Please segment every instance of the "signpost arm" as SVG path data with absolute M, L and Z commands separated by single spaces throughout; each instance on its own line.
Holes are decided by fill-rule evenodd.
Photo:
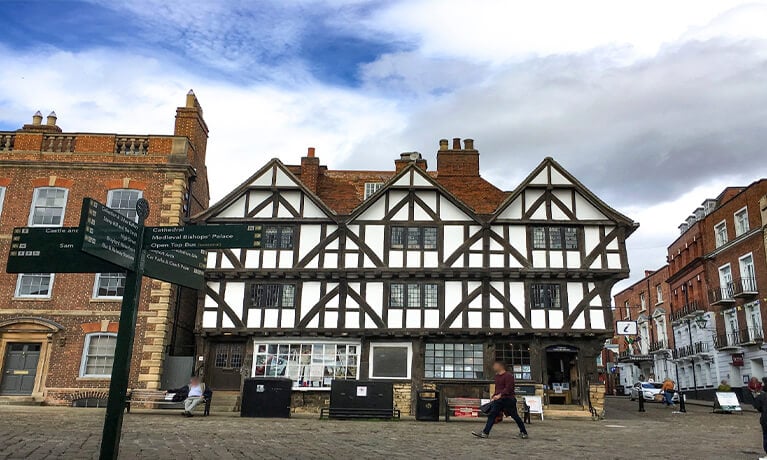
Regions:
M 137 208 L 139 216 L 139 226 L 137 244 L 135 250 L 135 267 L 127 272 L 125 288 L 121 306 L 121 311 L 107 406 L 101 444 L 100 455 L 100 460 L 110 460 L 118 457 L 122 423 L 125 407 L 127 390 L 138 309 L 138 303 L 143 273 L 143 242 L 144 222 L 148 213 L 148 207 L 142 212 L 137 203 Z

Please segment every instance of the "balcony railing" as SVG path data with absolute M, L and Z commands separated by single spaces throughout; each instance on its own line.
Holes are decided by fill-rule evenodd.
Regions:
M 12 151 L 14 145 L 15 135 L 11 133 L 0 133 L 0 152 L 5 151 Z
M 739 331 L 739 344 L 744 345 L 760 343 L 764 341 L 764 334 L 762 328 L 758 327 L 751 327 Z
M 739 278 L 734 280 L 732 284 L 732 295 L 737 298 L 744 297 L 752 297 L 758 295 L 758 289 L 756 283 L 756 279 L 752 277 L 747 277 L 745 278 Z
M 75 151 L 75 142 L 76 136 L 71 135 L 53 134 L 51 135 L 44 135 L 42 143 L 42 151 L 46 152 L 63 153 L 70 153 Z
M 708 342 L 696 342 L 696 343 L 678 348 L 674 349 L 673 354 L 673 359 L 681 359 L 691 357 L 698 355 L 707 353 L 710 351 Z
M 694 300 L 680 308 L 675 310 L 670 314 L 670 318 L 672 322 L 678 321 L 688 316 L 694 316 L 703 313 L 704 311 L 697 300 Z
M 728 349 L 739 348 L 740 340 L 740 331 L 737 331 L 729 333 L 721 334 L 715 337 L 715 347 L 720 350 L 724 349 Z
M 727 285 L 712 289 L 709 292 L 709 297 L 711 305 L 721 305 L 732 304 L 735 302 L 734 295 L 734 283 L 727 284 Z
M 149 137 L 116 137 L 115 153 L 119 155 L 140 156 L 148 154 L 149 144 Z
M 661 341 L 651 342 L 649 346 L 649 351 L 650 353 L 654 353 L 662 351 L 668 349 L 668 345 L 666 341 L 664 340 L 659 340 Z

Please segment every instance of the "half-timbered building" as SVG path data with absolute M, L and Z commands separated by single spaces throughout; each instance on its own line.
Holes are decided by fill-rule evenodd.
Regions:
M 638 225 L 604 203 L 554 160 L 546 157 L 513 192 L 504 192 L 480 177 L 479 154 L 470 139 L 440 142 L 436 170 L 430 170 L 419 153 L 402 153 L 393 171 L 341 171 L 325 168 L 311 149 L 300 165 L 289 166 L 274 158 L 214 206 L 193 218 L 193 224 L 204 225 L 247 222 L 262 225 L 262 243 L 259 249 L 224 250 L 208 254 L 207 287 L 201 295 L 198 314 L 199 345 L 205 363 L 205 377 L 214 388 L 237 390 L 243 376 L 285 376 L 294 380 L 294 406 L 323 404 L 332 379 L 387 379 L 404 395 L 397 403 L 407 411 L 417 388 L 438 386 L 448 396 L 482 396 L 492 378 L 490 367 L 494 359 L 505 359 L 519 382 L 558 387 L 564 403 L 585 404 L 587 383 L 597 381 L 596 360 L 606 338 L 612 337 L 611 287 L 628 276 L 625 240 Z

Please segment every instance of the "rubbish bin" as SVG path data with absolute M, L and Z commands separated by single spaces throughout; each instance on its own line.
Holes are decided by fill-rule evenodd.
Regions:
M 416 411 L 416 420 L 421 421 L 439 421 L 439 410 L 440 406 L 439 397 L 439 391 L 435 390 L 417 390 Z
M 247 378 L 244 383 L 241 404 L 241 417 L 262 417 L 285 418 L 290 417 L 291 394 L 293 382 L 291 379 L 279 378 Z

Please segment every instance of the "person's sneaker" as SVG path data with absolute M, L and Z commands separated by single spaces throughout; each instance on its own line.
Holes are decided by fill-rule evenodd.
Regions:
M 527 439 L 529 437 L 527 433 L 521 433 L 517 436 L 521 439 Z
M 480 432 L 472 431 L 472 435 L 479 438 L 485 439 L 489 437 L 489 435 L 483 431 Z

